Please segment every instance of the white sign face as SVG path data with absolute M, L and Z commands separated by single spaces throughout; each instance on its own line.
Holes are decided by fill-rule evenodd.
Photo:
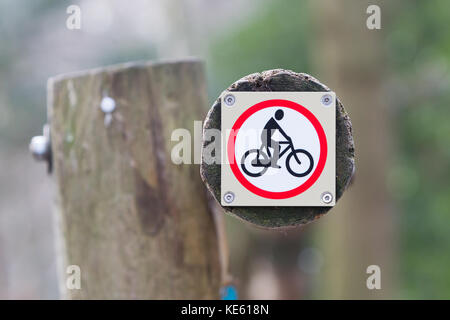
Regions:
M 222 205 L 229 206 L 334 206 L 335 199 L 335 94 L 331 92 L 225 92 L 222 97 L 222 133 L 224 137 L 222 152 L 221 183 Z

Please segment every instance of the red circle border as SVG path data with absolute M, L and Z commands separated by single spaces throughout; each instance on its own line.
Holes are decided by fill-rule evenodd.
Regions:
M 325 166 L 327 155 L 327 141 L 325 133 L 322 126 L 313 113 L 303 106 L 292 101 L 281 99 L 273 99 L 260 102 L 254 105 L 241 114 L 234 124 L 229 137 L 227 146 L 228 160 L 232 171 L 237 179 L 246 189 L 255 194 L 265 198 L 274 199 L 284 199 L 293 197 L 302 193 L 311 187 L 317 180 L 320 176 Z M 290 108 L 300 113 L 309 120 L 318 134 L 320 146 L 320 154 L 317 166 L 313 173 L 303 184 L 291 190 L 280 192 L 274 192 L 265 190 L 257 187 L 248 181 L 240 171 L 235 156 L 235 142 L 237 134 L 242 125 L 252 114 L 265 108 L 271 107 L 278 106 Z

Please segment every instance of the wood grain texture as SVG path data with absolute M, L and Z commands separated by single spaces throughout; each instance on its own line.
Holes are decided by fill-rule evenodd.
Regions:
M 180 62 L 126 64 L 57 77 L 49 80 L 49 111 L 57 193 L 57 207 L 60 229 L 62 233 L 64 261 L 66 265 L 80 265 L 82 278 L 81 290 L 68 290 L 67 297 L 74 299 L 211 299 L 219 296 L 220 273 L 216 234 L 213 219 L 208 210 L 205 190 L 198 174 L 198 166 L 173 164 L 170 156 L 172 131 L 177 128 L 192 128 L 193 121 L 200 118 L 207 108 L 206 88 L 202 63 L 194 59 Z M 115 99 L 117 106 L 109 126 L 104 125 L 104 114 L 99 107 L 104 94 Z
M 327 212 L 331 207 L 223 207 L 225 212 L 260 227 L 269 228 L 280 228 L 293 227 L 311 222 Z M 232 91 L 330 91 L 330 89 L 311 76 L 303 73 L 296 73 L 292 71 L 280 69 L 276 69 L 246 76 L 232 84 L 227 90 Z M 354 172 L 354 146 L 351 121 L 341 102 L 337 98 L 336 103 L 336 192 L 337 200 L 341 197 L 348 185 Z M 221 169 L 219 164 L 208 164 L 201 162 L 201 175 L 204 182 L 220 205 L 220 185 Z M 215 128 L 221 130 L 221 101 L 219 97 L 212 106 L 204 122 L 204 130 Z M 206 155 L 208 151 L 206 147 L 211 143 L 208 139 L 204 139 L 202 152 Z

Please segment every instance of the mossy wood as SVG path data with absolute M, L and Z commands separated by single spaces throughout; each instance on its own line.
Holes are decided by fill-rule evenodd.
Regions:
M 215 227 L 207 205 L 206 193 L 195 166 L 172 164 L 170 155 L 172 131 L 177 128 L 191 128 L 193 121 L 199 119 L 208 109 L 203 65 L 200 61 L 190 60 L 170 63 L 147 63 L 127 64 L 57 77 L 49 81 L 49 114 L 57 191 L 57 214 L 65 265 L 78 265 L 81 269 L 81 290 L 67 290 L 67 297 L 74 299 L 208 299 L 217 298 L 219 293 L 220 272 Z M 104 95 L 115 99 L 116 107 L 109 125 L 104 124 L 105 115 L 99 107 Z M 67 275 L 63 267 L 61 283 L 64 288 Z
M 318 218 L 332 208 L 328 207 L 230 207 L 224 206 L 225 212 L 258 226 L 269 228 L 292 227 L 308 223 Z M 232 91 L 330 91 L 330 89 L 311 76 L 303 73 L 297 73 L 287 70 L 277 69 L 249 75 L 233 83 L 227 90 Z M 336 198 L 339 199 L 349 184 L 354 171 L 354 144 L 350 119 L 339 99 L 336 99 Z M 220 189 L 221 169 L 220 164 L 208 164 L 201 162 L 201 175 L 204 183 L 220 205 Z M 219 97 L 212 106 L 205 120 L 203 129 L 221 129 L 221 101 Z M 203 139 L 202 158 L 206 155 L 204 153 L 209 151 L 204 148 L 214 141 Z

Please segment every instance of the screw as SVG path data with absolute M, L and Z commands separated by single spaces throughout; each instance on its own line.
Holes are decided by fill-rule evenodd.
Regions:
M 106 96 L 102 99 L 100 106 L 100 107 L 103 112 L 108 114 L 113 112 L 115 110 L 116 104 L 114 99 L 110 97 Z
M 231 94 L 227 94 L 224 99 L 225 104 L 229 106 L 230 106 L 234 105 L 235 101 L 235 96 Z
M 333 195 L 329 192 L 324 192 L 323 194 L 322 192 L 321 198 L 324 203 L 327 204 L 331 203 L 333 199 Z
M 232 203 L 234 201 L 235 197 L 234 193 L 230 191 L 229 191 L 224 194 L 224 201 L 227 203 Z
M 35 159 L 40 161 L 45 160 L 47 160 L 50 152 L 50 140 L 49 127 L 48 125 L 44 125 L 43 130 L 43 135 L 39 136 L 34 136 L 31 140 L 29 145 L 29 149 Z
M 321 101 L 324 106 L 330 106 L 333 101 L 333 99 L 332 95 L 328 94 L 326 94 L 321 97 Z
M 101 102 L 100 106 L 101 110 L 105 113 L 104 123 L 105 127 L 107 127 L 111 124 L 112 118 L 112 113 L 115 109 L 116 107 L 116 103 L 114 99 L 110 97 L 106 96 L 104 96 Z
M 44 136 L 33 136 L 31 140 L 29 147 L 30 150 L 32 154 L 35 159 L 41 161 L 41 160 L 45 160 L 47 155 L 49 151 L 49 143 L 48 139 Z
M 51 152 L 50 131 L 49 124 L 45 124 L 43 128 L 43 135 L 39 136 L 34 136 L 31 140 L 29 145 L 29 149 L 32 155 L 36 160 L 41 161 L 46 161 L 48 166 L 48 170 L 49 174 L 52 170 Z

